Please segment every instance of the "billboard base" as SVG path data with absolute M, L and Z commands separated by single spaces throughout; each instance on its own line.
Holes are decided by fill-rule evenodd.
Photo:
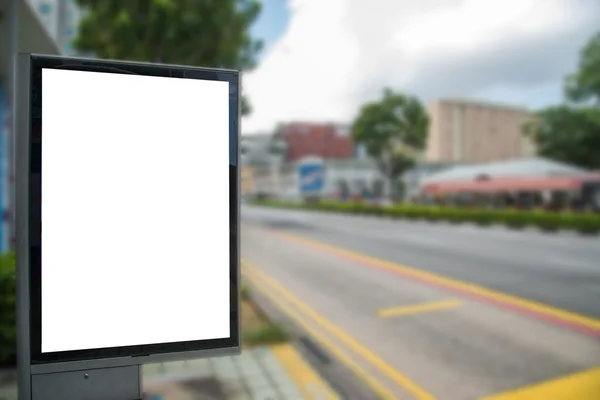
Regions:
M 143 398 L 142 388 L 141 365 L 131 365 L 133 366 L 116 367 L 63 372 L 31 375 L 31 400 L 139 400 Z

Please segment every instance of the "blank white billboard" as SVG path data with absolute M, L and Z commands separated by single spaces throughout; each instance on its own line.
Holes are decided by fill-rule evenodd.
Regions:
M 227 338 L 230 334 L 229 82 L 52 69 L 42 69 L 42 76 L 42 330 L 41 353 Z

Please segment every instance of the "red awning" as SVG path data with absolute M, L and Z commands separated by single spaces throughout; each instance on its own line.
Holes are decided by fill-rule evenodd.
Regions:
M 477 193 L 512 192 L 513 191 L 534 191 L 551 190 L 555 191 L 562 190 L 575 190 L 579 189 L 586 177 L 538 177 L 536 178 L 502 178 L 474 181 L 461 181 L 443 182 L 427 184 L 422 187 L 425 192 L 432 193 L 464 192 Z

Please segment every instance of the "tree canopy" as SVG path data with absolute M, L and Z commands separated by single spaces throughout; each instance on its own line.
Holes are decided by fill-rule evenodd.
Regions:
M 566 105 L 558 105 L 541 110 L 537 114 L 538 119 L 534 121 L 524 128 L 526 133 L 532 135 L 538 147 L 539 154 L 547 156 L 553 159 L 592 169 L 600 168 L 600 110 L 590 107 L 573 107 Z
M 600 107 L 600 32 L 597 32 L 586 44 L 580 52 L 578 70 L 574 73 L 569 75 L 566 80 L 565 89 L 566 95 L 569 100 L 576 103 L 587 102 Z
M 86 13 L 79 26 L 74 46 L 77 50 L 95 55 L 101 58 L 151 62 L 247 70 L 255 66 L 257 56 L 263 44 L 250 36 L 249 29 L 261 12 L 261 3 L 256 0 L 77 0 L 78 5 L 84 9 Z M 247 114 L 250 110 L 249 103 L 243 98 L 243 113 Z
M 390 181 L 390 188 L 394 187 L 394 182 L 406 171 L 413 166 L 418 156 L 426 145 L 429 122 L 429 118 L 423 105 L 415 96 L 394 92 L 390 89 L 385 89 L 380 100 L 365 104 L 352 124 L 351 131 L 354 142 L 363 145 L 368 155 L 376 161 L 381 171 Z
M 532 138 L 537 145 L 539 154 L 557 160 L 592 169 L 600 169 L 600 32 L 590 39 L 580 52 L 578 70 L 566 77 L 565 82 L 565 103 L 537 111 L 535 119 L 524 126 L 524 133 Z

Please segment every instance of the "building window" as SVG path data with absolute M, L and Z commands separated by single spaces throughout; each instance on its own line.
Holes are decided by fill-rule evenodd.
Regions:
M 39 10 L 42 15 L 46 15 L 50 14 L 52 10 L 52 6 L 50 3 L 46 2 L 42 2 L 39 6 Z
M 297 131 L 301 134 L 305 134 L 309 132 L 310 131 L 310 127 L 308 125 L 302 124 L 297 127 Z
M 340 136 L 348 136 L 349 131 L 348 127 L 342 126 L 336 126 L 335 129 L 336 134 Z

